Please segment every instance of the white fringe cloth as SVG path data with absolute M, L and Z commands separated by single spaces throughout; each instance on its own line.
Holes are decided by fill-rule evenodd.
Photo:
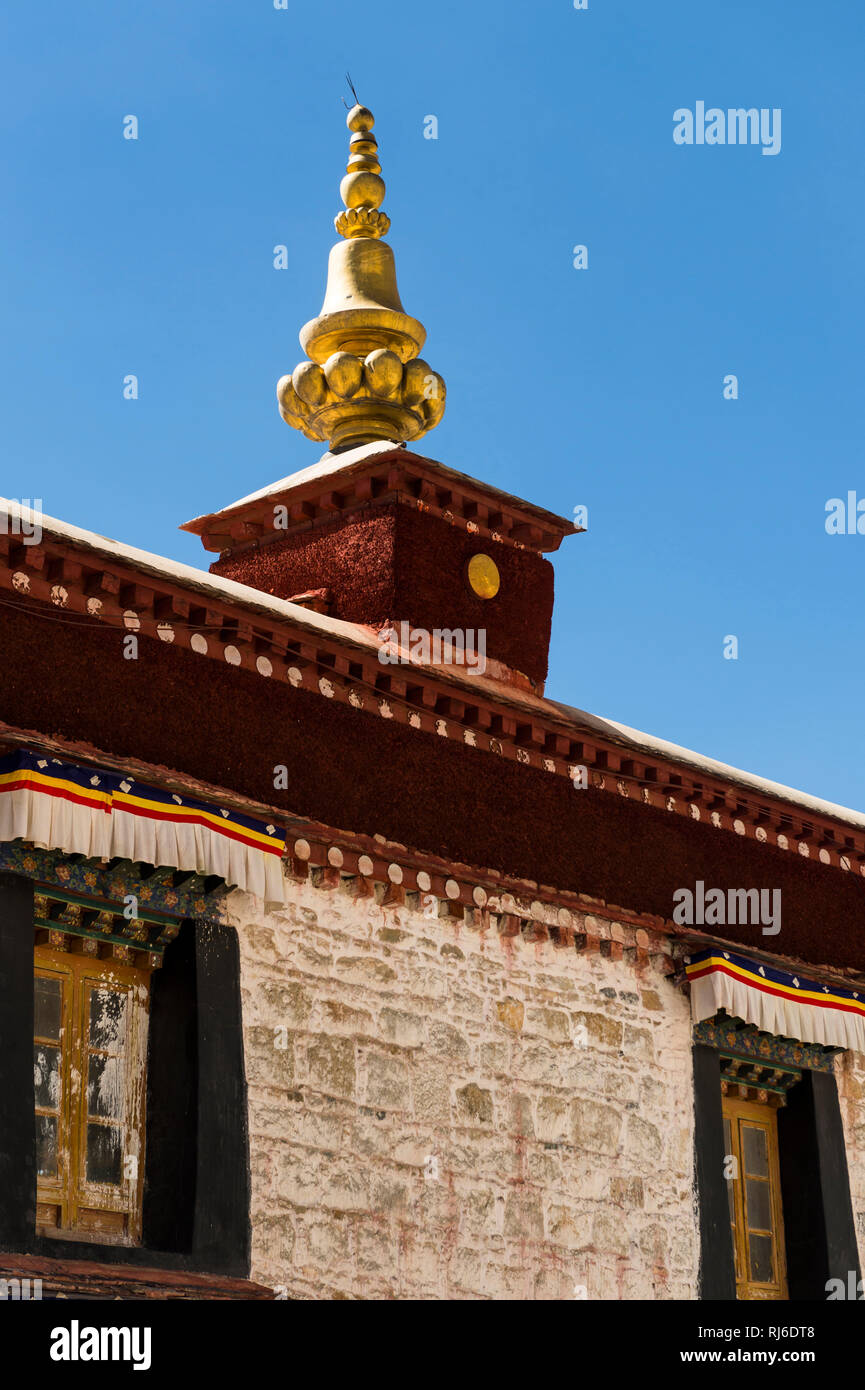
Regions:
M 0 760 L 0 842 L 21 839 L 43 849 L 57 849 L 91 858 L 117 858 L 216 876 L 273 904 L 282 906 L 286 900 L 282 861 L 286 836 L 279 827 L 228 809 L 139 783 L 133 777 L 73 765 L 21 749 Z
M 707 949 L 686 958 L 686 973 L 690 986 L 691 1010 L 695 1023 L 712 1017 L 721 1009 L 767 1033 L 804 1042 L 865 1052 L 865 996 L 856 991 L 825 985 L 724 950 Z

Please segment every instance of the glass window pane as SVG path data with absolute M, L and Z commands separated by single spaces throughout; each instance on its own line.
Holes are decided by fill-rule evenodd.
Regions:
M 36 1106 L 55 1110 L 59 1104 L 61 1085 L 60 1062 L 60 1052 L 59 1048 L 37 1043 L 34 1047 L 34 1089 Z
M 59 1041 L 61 1020 L 61 981 L 55 978 L 35 977 L 35 1036 Z
M 773 1229 L 770 1194 L 770 1186 L 768 1182 L 748 1178 L 746 1183 L 747 1223 L 749 1229 L 768 1231 Z
M 57 1117 L 37 1114 L 35 1118 L 36 1140 L 36 1153 L 37 1173 L 39 1177 L 57 1177 Z
M 768 1177 L 768 1157 L 767 1134 L 765 1129 L 743 1123 L 741 1127 L 743 1146 L 743 1161 L 745 1173 L 756 1176 Z
M 773 1262 L 772 1255 L 773 1241 L 771 1236 L 750 1235 L 749 1240 L 751 1279 L 756 1282 L 763 1283 L 773 1283 Z
M 122 1057 L 110 1057 L 99 1054 L 89 1055 L 87 1095 L 88 1114 L 122 1120 L 124 1113 L 124 1101 L 125 1065 Z
M 119 1186 L 121 1181 L 122 1157 L 122 1129 L 117 1126 L 87 1123 L 86 1173 L 87 1182 L 104 1183 Z
M 125 1041 L 128 992 L 111 989 L 92 988 L 90 995 L 90 1014 L 89 1043 L 90 1047 L 113 1051 L 122 1050 Z

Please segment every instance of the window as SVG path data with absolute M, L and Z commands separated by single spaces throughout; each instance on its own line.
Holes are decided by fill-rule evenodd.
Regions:
M 144 1147 L 144 1108 L 150 972 L 121 963 L 39 946 L 35 949 L 34 1086 L 37 1169 L 37 1232 L 41 1235 L 118 1244 L 136 1244 L 140 1240 Z
M 726 1162 L 733 1158 L 732 1175 L 728 1175 L 727 1188 L 734 1252 L 737 1298 L 747 1300 L 787 1300 L 785 1256 L 778 1153 L 777 1110 L 770 1104 L 758 1103 L 725 1094 L 722 1101 Z
M 0 1054 L 0 1248 L 41 1259 L 194 1271 L 240 1279 L 248 1277 L 251 1233 L 247 1109 L 237 931 L 217 920 L 222 897 L 203 903 L 214 915 L 195 917 L 204 887 L 140 879 L 138 868 L 121 860 L 113 869 L 27 848 L 27 872 L 42 871 L 39 881 L 18 872 L 0 872 L 0 1014 L 4 1040 Z M 135 919 L 125 916 L 130 894 L 140 899 Z

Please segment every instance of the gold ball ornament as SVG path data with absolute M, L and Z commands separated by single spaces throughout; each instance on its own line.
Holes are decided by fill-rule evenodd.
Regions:
M 323 370 L 329 386 L 334 393 L 343 398 L 351 397 L 359 390 L 363 377 L 363 367 L 361 362 L 354 354 L 339 351 L 332 354 L 324 364 Z
M 340 195 L 346 208 L 369 207 L 378 208 L 383 201 L 386 189 L 384 180 L 378 174 L 368 171 L 346 173 L 340 184 Z
M 310 361 L 299 363 L 292 374 L 292 382 L 298 397 L 308 405 L 314 407 L 322 405 L 327 397 L 327 384 L 321 367 Z
M 346 125 L 352 132 L 372 130 L 374 124 L 374 117 L 371 111 L 364 106 L 357 104 L 349 110 L 346 119 Z
M 397 354 L 387 349 L 377 349 L 367 355 L 364 366 L 365 379 L 369 388 L 375 395 L 386 398 L 394 396 L 398 391 L 402 383 L 403 365 Z
M 432 370 L 428 363 L 420 358 L 415 358 L 406 363 L 404 370 L 403 389 L 403 399 L 407 405 L 416 406 L 428 398 L 430 387 L 430 381 L 433 375 Z

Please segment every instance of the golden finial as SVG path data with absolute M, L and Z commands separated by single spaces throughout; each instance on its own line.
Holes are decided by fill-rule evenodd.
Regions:
M 381 176 L 381 165 L 378 158 L 378 143 L 372 132 L 374 117 L 368 109 L 357 103 L 348 114 L 347 125 L 353 133 L 350 140 L 350 156 L 346 167 L 347 171 L 340 185 L 340 195 L 346 207 L 335 217 L 335 227 L 339 234 L 348 239 L 355 237 L 380 237 L 386 235 L 390 225 L 390 218 L 379 210 L 385 194 L 385 184 Z
M 328 440 L 333 450 L 381 439 L 404 442 L 419 438 L 439 422 L 445 409 L 445 381 L 418 356 L 426 337 L 422 323 L 406 314 L 399 297 L 392 249 L 381 239 L 390 228 L 390 219 L 380 210 L 385 194 L 372 113 L 357 102 L 348 113 L 347 126 L 352 133 L 347 171 L 339 186 L 344 208 L 335 217 L 335 227 L 342 239 L 330 251 L 326 294 L 320 314 L 301 329 L 299 342 L 309 358 L 278 382 L 277 393 L 282 418 L 313 440 Z

